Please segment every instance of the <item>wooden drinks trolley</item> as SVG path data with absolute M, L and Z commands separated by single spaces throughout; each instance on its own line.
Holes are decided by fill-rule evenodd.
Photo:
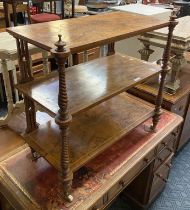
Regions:
M 73 177 L 73 173 L 79 169 L 86 163 L 124 136 L 130 131 L 153 115 L 153 124 L 148 128 L 149 132 L 154 132 L 159 121 L 161 113 L 161 104 L 165 78 L 169 69 L 168 64 L 173 29 L 177 23 L 172 15 L 169 22 L 131 13 L 114 12 L 112 13 L 67 20 L 62 20 L 54 22 L 9 28 L 8 32 L 16 38 L 19 55 L 19 62 L 21 77 L 20 83 L 16 87 L 24 96 L 27 127 L 25 136 L 26 142 L 30 145 L 34 158 L 38 158 L 39 154 L 58 170 L 62 189 L 62 196 L 68 201 L 72 201 L 71 189 Z M 163 64 L 162 69 L 156 65 L 120 54 L 114 54 L 113 42 L 166 26 L 169 26 L 169 34 L 165 52 L 163 58 Z M 134 86 L 159 73 L 161 72 L 161 81 L 156 104 L 155 111 L 149 109 L 137 100 L 129 100 L 121 93 Z M 54 72 L 45 77 L 38 79 L 32 77 L 28 55 L 28 42 L 50 52 L 55 56 L 58 66 L 58 73 Z M 109 56 L 71 67 L 65 69 L 65 62 L 70 54 L 74 54 L 95 47 L 99 46 L 109 44 Z M 39 125 L 36 123 L 35 108 L 35 104 L 41 107 L 46 112 L 51 115 L 52 120 Z M 57 34 L 59 34 L 59 39 L 57 42 Z

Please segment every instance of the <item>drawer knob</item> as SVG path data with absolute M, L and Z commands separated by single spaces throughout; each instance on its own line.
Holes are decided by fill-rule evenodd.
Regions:
M 147 164 L 151 161 L 149 159 L 145 157 L 144 160 L 144 162 L 148 163 Z
M 123 188 L 125 185 L 124 181 L 122 180 L 120 180 L 119 183 Z
M 173 166 L 172 165 L 171 163 L 166 163 L 166 165 L 169 169 Z
M 99 210 L 99 207 L 98 209 L 95 205 L 92 209 L 93 210 Z
M 169 152 L 173 152 L 173 149 L 172 149 L 168 147 L 166 148 Z
M 162 174 L 160 174 L 156 173 L 156 176 L 160 178 L 163 182 L 167 182 L 167 179 L 164 178 Z
M 164 147 L 168 144 L 166 142 L 163 142 L 161 143 Z
M 177 132 L 173 132 L 171 133 L 175 138 L 177 136 Z
M 163 158 L 162 160 L 159 156 L 157 159 L 162 163 L 163 162 Z

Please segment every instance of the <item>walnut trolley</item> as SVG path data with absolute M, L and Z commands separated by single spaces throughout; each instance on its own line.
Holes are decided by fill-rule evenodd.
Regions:
M 158 20 L 154 18 L 144 16 L 130 13 L 113 12 L 100 15 L 67 20 L 63 20 L 39 24 L 9 28 L 8 32 L 16 38 L 19 55 L 19 61 L 21 76 L 20 82 L 16 87 L 24 96 L 27 127 L 25 137 L 26 141 L 32 149 L 33 157 L 41 156 L 45 159 L 59 171 L 60 177 L 60 182 L 63 190 L 62 194 L 67 201 L 72 201 L 72 185 L 73 173 L 79 169 L 86 163 L 114 143 L 119 140 L 135 127 L 153 115 L 153 123 L 149 128 L 149 132 L 155 132 L 157 124 L 160 118 L 163 88 L 166 75 L 169 70 L 168 63 L 173 29 L 177 23 L 174 16 L 171 16 L 170 21 Z M 156 65 L 121 54 L 114 54 L 114 42 L 143 33 L 161 28 L 169 26 L 168 40 L 163 57 L 163 64 L 162 68 Z M 44 77 L 36 79 L 32 77 L 28 55 L 28 42 L 49 51 L 55 56 L 58 66 L 58 72 L 54 72 Z M 161 73 L 161 79 L 160 86 L 156 102 L 155 110 L 142 102 L 128 99 L 125 95 L 121 93 L 155 75 Z M 108 44 L 110 51 L 107 56 L 82 64 L 67 68 L 65 68 L 65 62 L 71 54 L 73 55 L 79 52 L 103 45 Z M 39 106 L 52 117 L 50 121 L 38 125 L 36 121 L 35 103 Z

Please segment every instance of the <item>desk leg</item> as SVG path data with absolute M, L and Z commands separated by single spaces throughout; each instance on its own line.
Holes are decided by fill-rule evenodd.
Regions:
M 142 41 L 141 41 L 143 44 L 143 48 L 138 51 L 139 52 L 141 56 L 141 60 L 143 60 L 148 61 L 150 56 L 154 51 L 155 50 L 150 49 L 150 44 L 146 43 Z
M 174 57 L 170 60 L 172 65 L 171 71 L 169 77 L 170 77 L 168 82 L 167 83 L 165 87 L 166 92 L 170 93 L 171 94 L 175 94 L 178 89 L 179 89 L 180 85 L 180 81 L 178 77 L 180 70 L 182 67 L 186 62 L 184 55 L 184 52 L 182 51 L 176 51 L 174 52 L 175 56 L 176 57 Z

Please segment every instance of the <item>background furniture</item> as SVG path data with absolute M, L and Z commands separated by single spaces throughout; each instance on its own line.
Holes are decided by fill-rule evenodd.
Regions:
M 181 84 L 180 79 L 179 81 L 180 70 L 182 67 L 186 62 L 184 55 L 184 53 L 190 49 L 190 17 L 186 16 L 178 19 L 179 24 L 176 27 L 174 31 L 174 36 L 172 42 L 172 54 L 175 56 L 170 59 L 172 67 L 170 74 L 170 78 L 168 80 L 165 88 L 170 94 L 174 94 L 179 88 Z M 164 29 L 159 29 L 159 30 L 144 34 L 138 39 L 143 43 L 144 47 L 138 51 L 141 55 L 141 59 L 148 61 L 149 57 L 154 51 L 155 50 L 150 49 L 151 47 L 149 46 L 154 46 L 164 48 L 166 43 L 167 35 L 167 28 L 162 28 Z
M 131 12 L 131 13 L 144 15 L 150 17 L 154 17 L 163 20 L 168 20 L 171 13 L 171 10 L 166 9 L 153 6 L 146 5 L 140 4 L 132 4 L 128 5 L 113 7 L 110 9 L 126 12 Z M 139 40 L 138 41 L 138 36 L 133 37 L 123 40 L 121 40 L 115 43 L 115 51 L 121 53 L 126 54 L 133 57 L 140 58 L 140 53 L 139 55 L 138 51 L 141 47 L 141 44 Z M 155 60 L 163 54 L 163 50 L 156 50 L 155 52 L 150 59 L 150 61 L 154 61 Z
M 158 126 L 158 132 L 149 134 L 144 131 L 144 126 L 150 123 L 150 119 L 136 127 L 136 128 L 109 148 L 88 163 L 84 165 L 82 169 L 77 172 L 74 176 L 74 180 L 73 193 L 76 199 L 71 203 L 67 203 L 60 195 L 61 189 L 57 179 L 57 171 L 47 162 L 43 158 L 37 162 L 30 159 L 30 149 L 28 148 L 24 149 L 13 156 L 9 156 L 0 163 L 0 192 L 2 195 L 0 199 L 3 199 L 3 202 L 9 202 L 11 206 L 17 209 L 24 210 L 28 208 L 32 210 L 41 209 L 57 209 L 70 210 L 68 209 L 85 210 L 104 209 L 115 199 L 118 194 L 122 191 L 133 181 L 135 177 L 142 177 L 154 162 L 160 168 L 157 172 L 160 176 L 162 173 L 161 168 L 165 166 L 166 170 L 163 175 L 167 177 L 169 169 L 167 163 L 169 166 L 172 156 L 170 155 L 167 162 L 161 164 L 158 159 L 166 147 L 164 145 L 170 140 L 172 144 L 175 142 L 171 131 L 175 130 L 182 120 L 182 118 L 171 113 L 164 112 Z M 132 100 L 136 103 L 142 103 L 140 100 L 129 95 L 125 96 L 130 100 Z M 155 172 L 155 178 L 162 186 L 166 184 Z M 144 175 L 144 186 L 149 185 L 147 179 Z M 150 177 L 154 175 L 152 170 Z M 140 188 L 142 189 L 141 193 L 143 193 L 144 188 Z M 157 188 L 154 188 L 158 194 Z
M 56 1 L 50 0 L 34 0 L 31 2 L 35 5 L 36 9 L 36 14 L 30 16 L 31 23 L 39 23 L 52 21 L 59 20 L 63 17 L 64 12 L 64 8 L 61 4 L 61 13 L 60 15 L 56 14 Z M 64 5 L 63 1 L 60 1 L 62 5 L 63 3 Z
M 5 18 L 6 23 L 6 27 L 10 27 L 11 26 L 10 21 L 10 14 L 14 15 L 13 16 L 13 22 L 14 26 L 17 26 L 18 25 L 17 20 L 17 13 L 20 12 L 27 12 L 28 17 L 30 14 L 28 2 L 28 0 L 2 0 L 3 2 L 3 7 Z M 26 4 L 23 4 L 24 3 Z
M 1 34 L 0 32 L 0 60 L 1 64 L 0 68 L 0 72 L 3 76 L 3 79 L 5 88 L 7 104 L 8 112 L 7 110 L 7 115 L 4 117 L 0 118 L 0 126 L 6 125 L 12 116 L 13 112 L 22 112 L 24 107 L 23 106 L 23 101 L 19 101 L 18 91 L 14 89 L 14 96 L 13 98 L 12 89 L 12 84 L 10 80 L 10 77 L 9 72 L 13 73 L 12 74 L 14 84 L 17 84 L 17 76 L 16 71 L 15 62 L 18 58 L 16 42 L 15 39 L 6 32 L 2 32 Z M 29 45 L 29 51 L 30 55 L 42 52 L 43 61 L 44 73 L 44 74 L 48 74 L 49 72 L 48 57 L 48 53 L 45 51 L 32 45 Z M 31 66 L 32 64 L 32 60 L 30 56 L 31 61 Z M 15 97 L 15 101 L 14 103 L 14 99 Z
M 180 12 L 178 16 L 181 17 L 190 15 L 190 2 L 188 0 L 186 1 L 181 0 L 177 0 L 172 2 L 174 3 L 172 4 L 179 6 L 180 6 Z
M 168 110 L 173 112 L 183 117 L 184 118 L 184 122 L 182 124 L 179 134 L 176 146 L 176 151 L 178 151 L 189 141 L 190 135 L 190 128 L 189 130 L 190 122 L 190 82 L 189 84 L 190 79 L 189 64 L 188 64 L 182 68 L 181 71 L 180 75 L 181 85 L 176 94 L 172 95 L 165 93 L 164 96 L 163 107 Z M 130 90 L 130 93 L 132 93 L 137 96 L 143 99 L 152 103 L 155 103 L 155 97 L 157 93 L 158 88 L 158 84 L 157 84 L 154 79 L 153 81 L 149 81 L 143 84 L 141 84 Z

